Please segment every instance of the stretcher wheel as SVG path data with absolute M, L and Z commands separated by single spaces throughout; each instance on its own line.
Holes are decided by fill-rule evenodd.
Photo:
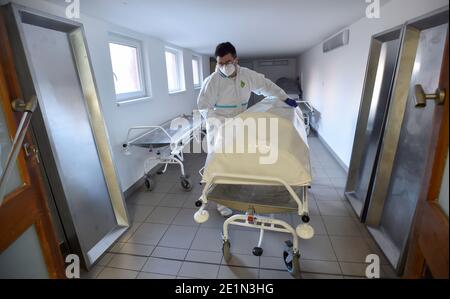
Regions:
M 187 177 L 182 177 L 181 180 L 181 186 L 186 192 L 187 190 L 187 192 L 192 190 L 192 186 L 193 187 L 191 182 L 190 179 L 186 178 Z
M 145 180 L 145 186 L 148 191 L 152 191 L 154 189 L 155 185 L 155 183 L 153 179 L 147 178 Z
M 224 258 L 224 260 L 228 262 L 231 258 L 230 247 L 231 245 L 229 241 L 224 241 L 223 244 L 222 250 Z
M 300 256 L 298 253 L 294 253 L 293 250 L 292 246 L 288 246 L 292 244 L 293 243 L 287 242 L 286 241 L 286 246 L 283 252 L 283 259 L 285 263 L 287 269 L 290 274 L 295 278 L 300 278 L 300 267 L 299 260 Z
M 252 251 L 253 255 L 257 256 L 261 256 L 263 253 L 263 249 L 260 247 L 254 247 Z

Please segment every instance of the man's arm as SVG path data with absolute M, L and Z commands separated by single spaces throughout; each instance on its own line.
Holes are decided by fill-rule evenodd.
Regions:
M 204 119 L 207 119 L 208 115 L 211 115 L 213 113 L 215 105 L 217 102 L 217 95 L 218 91 L 216 90 L 214 85 L 211 79 L 212 77 L 211 75 L 204 80 L 197 101 L 198 108 L 200 112 Z
M 251 90 L 255 93 L 259 95 L 263 95 L 266 97 L 276 97 L 280 100 L 291 106 L 296 107 L 297 105 L 295 101 L 289 98 L 285 91 L 264 76 L 264 75 L 251 70 L 250 69 L 250 74 L 252 79 L 252 83 Z

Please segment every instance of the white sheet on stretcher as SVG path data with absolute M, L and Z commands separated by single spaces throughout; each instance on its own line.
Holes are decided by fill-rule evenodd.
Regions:
M 273 177 L 284 180 L 288 185 L 295 186 L 303 186 L 311 184 L 311 171 L 309 153 L 309 149 L 303 116 L 299 108 L 293 109 L 275 98 L 266 98 L 235 118 L 240 118 L 244 121 L 248 118 L 266 118 L 265 134 L 258 134 L 257 139 L 265 135 L 265 137 L 262 144 L 270 145 L 271 135 L 269 125 L 269 118 L 278 118 L 278 157 L 273 164 L 260 164 L 260 157 L 266 157 L 270 154 L 261 154 L 258 150 L 254 153 L 248 153 L 248 144 L 243 145 L 245 149 L 244 153 L 227 153 L 224 149 L 236 146 L 236 138 L 233 140 L 223 140 L 224 131 L 223 127 L 217 131 L 217 136 L 214 150 L 209 153 L 205 166 L 203 177 L 203 182 L 207 182 L 211 180 L 213 174 L 219 173 L 224 174 L 251 175 Z M 273 185 L 277 184 L 248 179 L 217 179 L 213 182 L 219 184 Z M 218 152 L 218 147 L 220 146 L 223 141 L 222 151 Z M 245 140 L 247 140 L 247 130 L 245 130 Z M 257 129 L 260 129 L 257 122 Z

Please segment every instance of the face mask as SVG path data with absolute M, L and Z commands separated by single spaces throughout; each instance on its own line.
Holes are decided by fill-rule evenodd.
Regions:
M 220 72 L 226 76 L 226 77 L 230 77 L 236 70 L 236 68 L 234 64 L 227 64 L 219 67 Z

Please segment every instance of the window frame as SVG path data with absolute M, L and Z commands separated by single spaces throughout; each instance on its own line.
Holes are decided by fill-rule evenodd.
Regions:
M 166 46 L 165 49 L 164 54 L 164 58 L 166 66 L 166 72 L 167 84 L 169 80 L 168 75 L 169 77 L 167 66 L 166 52 L 171 52 L 169 53 L 175 54 L 176 59 L 177 73 L 179 85 L 178 89 L 174 90 L 170 90 L 169 85 L 168 83 L 168 93 L 171 94 L 175 94 L 180 93 L 186 91 L 185 77 L 184 72 L 184 67 L 183 54 L 182 50 L 174 48 L 175 47 Z
M 198 68 L 199 82 L 198 84 L 195 84 L 194 79 L 194 68 L 193 71 L 193 83 L 194 89 L 200 89 L 202 85 L 203 79 L 203 72 L 202 61 L 201 56 L 197 55 L 193 54 L 195 55 L 192 55 L 192 61 L 196 60 L 198 64 Z M 193 64 L 192 65 L 193 67 Z
M 110 57 L 111 64 L 112 78 L 114 80 L 115 73 L 114 75 L 113 65 L 110 48 L 110 43 L 134 48 L 136 49 L 137 57 L 138 71 L 141 89 L 140 91 L 117 94 L 115 88 L 115 83 L 113 80 L 115 98 L 118 103 L 130 101 L 135 101 L 139 99 L 146 99 L 150 97 L 149 93 L 149 89 L 147 84 L 147 80 L 144 57 L 143 52 L 143 43 L 139 40 L 130 37 L 115 33 L 109 33 L 108 44 L 108 49 Z

